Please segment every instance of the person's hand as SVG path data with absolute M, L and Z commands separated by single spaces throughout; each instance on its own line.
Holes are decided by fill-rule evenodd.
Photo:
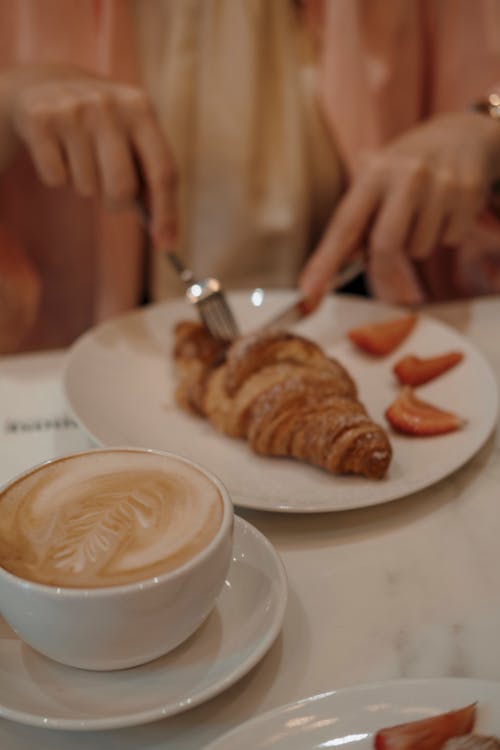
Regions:
M 412 130 L 368 158 L 340 203 L 328 226 L 320 243 L 301 273 L 299 284 L 303 292 L 317 302 L 328 289 L 329 283 L 335 273 L 358 248 L 366 247 L 368 253 L 370 285 L 375 296 L 390 302 L 412 305 L 424 301 L 424 292 L 419 283 L 414 262 L 428 258 L 438 247 L 455 246 L 459 244 L 487 202 L 490 185 L 500 172 L 500 124 L 481 114 L 471 112 L 439 116 Z
M 101 195 L 113 205 L 127 204 L 137 197 L 141 181 L 137 176 L 140 169 L 146 186 L 150 208 L 153 238 L 158 245 L 173 245 L 176 233 L 176 175 L 168 145 L 155 116 L 151 102 L 142 89 L 113 82 L 69 67 L 45 66 L 30 68 L 20 68 L 3 74 L 0 83 L 0 112 L 7 113 L 12 136 L 26 146 L 41 180 L 48 186 L 70 186 L 83 196 Z

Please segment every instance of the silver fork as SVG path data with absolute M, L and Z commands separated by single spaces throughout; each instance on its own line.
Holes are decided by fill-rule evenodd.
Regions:
M 179 276 L 185 285 L 185 295 L 189 302 L 195 305 L 202 321 L 214 338 L 226 341 L 231 341 L 239 335 L 239 329 L 221 286 L 217 279 L 209 277 L 197 280 L 192 271 L 186 268 L 175 253 L 171 251 L 166 251 L 165 256 Z
M 239 329 L 221 286 L 220 282 L 214 278 L 197 279 L 192 271 L 184 266 L 179 257 L 172 251 L 165 251 L 164 254 L 185 286 L 185 295 L 188 301 L 195 306 L 202 321 L 214 338 L 224 341 L 231 341 L 239 335 Z M 150 218 L 149 213 L 143 201 L 138 198 L 135 203 L 142 222 L 146 229 L 150 233 Z

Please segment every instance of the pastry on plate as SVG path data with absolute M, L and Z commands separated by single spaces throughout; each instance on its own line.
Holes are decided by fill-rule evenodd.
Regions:
M 256 453 L 268 456 L 286 456 L 305 461 L 337 474 L 353 474 L 375 479 L 381 478 L 386 474 L 392 455 L 391 445 L 384 429 L 373 422 L 358 397 L 356 385 L 346 369 L 336 360 L 326 355 L 317 344 L 303 337 L 284 332 L 260 332 L 240 337 L 229 346 L 215 340 L 201 324 L 184 320 L 176 325 L 173 356 L 176 368 L 177 380 L 176 400 L 182 408 L 206 418 L 218 430 L 235 438 L 245 439 Z

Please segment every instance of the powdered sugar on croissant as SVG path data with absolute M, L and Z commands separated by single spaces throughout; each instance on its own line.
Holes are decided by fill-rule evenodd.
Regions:
M 337 361 L 329 357 L 313 342 L 302 337 L 282 332 L 264 332 L 241 337 L 227 348 L 213 339 L 205 328 L 196 323 L 182 322 L 176 326 L 174 353 L 178 385 L 176 394 L 177 402 L 184 408 L 206 417 L 218 430 L 234 437 L 245 438 L 256 453 L 272 456 L 288 456 L 314 464 L 334 473 L 362 475 L 371 478 L 384 477 L 390 462 L 392 453 L 388 438 L 383 429 L 372 421 L 357 396 L 356 385 L 344 367 Z

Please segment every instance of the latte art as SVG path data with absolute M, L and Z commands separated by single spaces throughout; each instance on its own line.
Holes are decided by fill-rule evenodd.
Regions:
M 103 587 L 145 579 L 179 567 L 208 545 L 220 528 L 222 517 L 222 500 L 216 487 L 196 468 L 163 456 L 139 454 L 132 452 L 104 453 L 62 459 L 40 473 L 35 471 L 12 485 L 0 497 L 0 565 L 16 575 L 37 582 L 70 587 Z
M 113 560 L 117 563 L 118 556 L 124 568 L 124 545 L 133 543 L 134 537 L 139 538 L 142 532 L 150 541 L 151 534 L 168 526 L 163 514 L 166 510 L 163 498 L 173 487 L 166 487 L 162 477 L 153 477 L 150 472 L 138 473 L 128 476 L 128 472 L 123 476 L 99 477 L 88 486 L 82 485 L 51 519 L 40 529 L 27 529 L 25 534 L 30 543 L 41 551 L 39 563 L 44 568 L 49 566 L 56 570 L 81 575 L 92 570 L 101 570 Z M 138 484 L 140 489 L 129 489 L 129 484 Z M 176 546 L 180 547 L 185 540 L 179 539 Z

